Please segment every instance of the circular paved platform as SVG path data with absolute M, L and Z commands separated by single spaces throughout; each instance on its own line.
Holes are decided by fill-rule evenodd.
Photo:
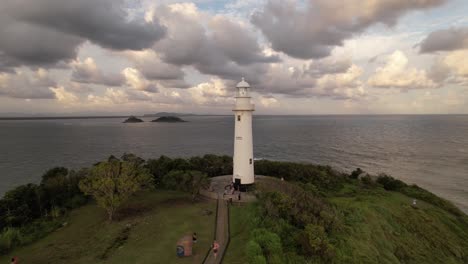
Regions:
M 257 201 L 254 193 L 233 191 L 234 193 L 231 192 L 229 187 L 232 181 L 232 175 L 225 175 L 221 176 L 212 177 L 211 180 L 210 186 L 208 189 L 200 191 L 200 194 L 204 196 L 212 199 L 216 199 L 220 198 L 225 200 L 229 200 L 231 199 L 235 202 L 243 202 L 241 203 Z M 240 201 L 239 198 L 239 193 L 240 195 Z

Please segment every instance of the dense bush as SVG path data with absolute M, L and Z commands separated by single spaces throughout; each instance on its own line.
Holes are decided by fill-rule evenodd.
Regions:
M 339 189 L 346 180 L 345 175 L 334 170 L 329 166 L 324 166 L 309 164 L 303 164 L 288 162 L 262 160 L 255 162 L 255 173 L 258 175 L 266 175 L 284 179 L 288 181 L 294 181 L 304 183 L 311 183 L 321 189 L 328 190 L 334 190 Z
M 184 171 L 176 170 L 170 172 L 163 177 L 161 182 L 163 187 L 167 189 L 176 190 L 187 192 L 191 194 L 193 201 L 199 193 L 202 188 L 207 188 L 209 185 L 209 179 L 206 174 L 199 171 L 194 171 L 192 170 L 188 171 Z
M 31 242 L 41 237 L 54 230 L 58 225 L 54 219 L 60 216 L 68 210 L 79 207 L 88 201 L 78 188 L 78 183 L 87 173 L 83 170 L 78 172 L 61 167 L 51 169 L 44 173 L 40 185 L 28 184 L 16 187 L 15 189 L 8 191 L 0 201 L 0 252 L 6 252 L 16 246 Z
M 380 174 L 377 178 L 376 182 L 380 184 L 384 187 L 385 190 L 393 191 L 397 191 L 401 189 L 406 186 L 407 186 L 405 183 L 399 180 L 385 174 Z
M 251 236 L 251 240 L 247 243 L 246 250 L 246 254 L 248 257 L 250 263 L 264 263 L 279 264 L 283 263 L 282 253 L 282 249 L 281 240 L 278 235 L 262 228 L 253 230 Z
M 299 241 L 301 245 L 302 251 L 303 254 L 310 257 L 317 257 L 327 261 L 330 261 L 335 255 L 334 251 L 334 247 L 329 243 L 327 234 L 322 226 L 312 224 L 308 224 L 302 232 Z
M 286 255 L 290 256 L 289 260 L 284 258 L 282 263 L 305 263 L 304 257 L 311 258 L 315 258 L 321 261 L 330 261 L 334 256 L 334 250 L 327 237 L 341 227 L 339 217 L 335 211 L 324 198 L 316 194 L 316 188 L 311 183 L 303 184 L 293 184 L 281 181 L 272 181 L 265 186 L 261 185 L 262 193 L 259 197 L 259 203 L 258 212 L 261 217 L 260 226 L 273 233 L 278 235 L 282 249 Z
M 152 159 L 148 160 L 146 165 L 150 172 L 153 176 L 156 187 L 163 187 L 162 180 L 165 175 L 172 171 L 199 171 L 205 173 L 209 177 L 232 174 L 233 165 L 232 164 L 232 158 L 228 156 L 206 155 L 202 157 L 193 157 L 188 159 L 178 158 L 173 159 L 166 156 L 162 156 L 157 159 Z

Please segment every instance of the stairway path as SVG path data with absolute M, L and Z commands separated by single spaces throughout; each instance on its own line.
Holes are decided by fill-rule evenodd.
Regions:
M 216 264 L 220 263 L 226 250 L 229 239 L 229 233 L 228 228 L 229 222 L 228 207 L 227 202 L 222 197 L 218 197 L 217 203 L 218 203 L 217 217 L 216 230 L 216 241 L 219 243 L 220 247 L 216 258 L 214 257 L 213 250 L 210 251 L 209 255 L 206 259 L 204 263 L 209 264 Z

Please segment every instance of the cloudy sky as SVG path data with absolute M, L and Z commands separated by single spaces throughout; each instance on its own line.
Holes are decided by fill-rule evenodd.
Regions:
M 5 0 L 0 2 L 0 115 L 36 114 L 51 115 L 95 114 L 138 114 L 165 111 L 230 114 L 235 84 L 244 76 L 251 85 L 258 114 L 433 114 L 468 113 L 468 0 L 203 0 L 188 2 L 159 0 Z

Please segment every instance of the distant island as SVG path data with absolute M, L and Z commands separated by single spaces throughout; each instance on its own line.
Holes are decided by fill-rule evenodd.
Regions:
M 188 122 L 176 116 L 163 116 L 151 121 L 152 122 L 164 122 L 171 123 L 184 122 Z
M 138 118 L 134 116 L 130 116 L 130 117 L 126 119 L 123 123 L 139 123 L 144 122 L 143 120 Z

